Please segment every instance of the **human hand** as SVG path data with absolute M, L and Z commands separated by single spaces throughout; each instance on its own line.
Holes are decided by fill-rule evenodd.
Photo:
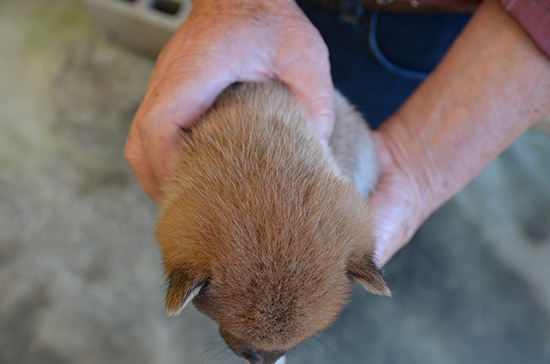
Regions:
M 439 65 L 399 109 L 374 133 L 379 149 L 382 173 L 378 185 L 369 200 L 375 227 L 376 244 L 375 257 L 380 267 L 386 264 L 397 251 L 407 244 L 421 224 L 438 208 L 456 194 L 486 166 L 527 129 L 550 111 L 550 61 L 507 13 L 496 0 L 485 0 Z
M 309 21 L 293 0 L 195 0 L 189 16 L 159 55 L 144 98 L 133 120 L 125 147 L 125 158 L 140 187 L 158 204 L 162 194 L 162 186 L 170 180 L 177 162 L 177 152 L 182 130 L 190 128 L 195 120 L 207 110 L 223 90 L 234 82 L 258 82 L 270 79 L 278 79 L 287 85 L 296 98 L 297 103 L 304 109 L 319 137 L 327 141 L 332 132 L 334 115 L 333 92 L 327 48 L 318 31 Z

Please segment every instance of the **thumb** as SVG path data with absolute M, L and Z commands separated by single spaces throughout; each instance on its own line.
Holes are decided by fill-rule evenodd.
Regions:
M 369 198 L 369 206 L 373 220 L 375 239 L 376 237 L 375 259 L 380 267 L 384 266 L 401 248 L 407 244 L 420 225 L 417 215 L 418 203 L 410 181 L 395 162 L 391 153 L 384 140 L 383 134 L 375 130 L 372 134 L 378 147 L 380 160 L 381 174 L 379 181 L 374 191 Z
M 278 77 L 281 81 L 285 83 L 289 89 L 296 97 L 296 101 L 304 110 L 311 123 L 316 134 L 322 139 L 328 141 L 332 133 L 333 129 L 335 116 L 334 105 L 334 89 L 330 72 L 330 66 L 326 46 L 322 41 L 318 46 L 319 50 L 308 52 L 307 59 L 300 57 L 295 57 L 292 62 L 285 67 Z

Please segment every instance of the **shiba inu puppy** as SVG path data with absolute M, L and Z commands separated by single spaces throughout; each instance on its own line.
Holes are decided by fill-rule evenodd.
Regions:
M 355 281 L 373 293 L 390 296 L 390 292 L 372 259 L 374 244 L 365 198 L 375 185 L 379 174 L 376 150 L 365 122 L 341 95 L 335 94 L 336 122 L 329 148 L 324 147 L 314 134 L 303 113 L 283 83 L 269 82 L 260 84 L 235 84 L 224 91 L 212 107 L 193 128 L 184 135 L 177 175 L 165 191 L 155 235 L 160 247 L 168 282 L 166 308 L 169 315 L 177 315 L 190 302 L 220 325 L 220 334 L 235 353 L 253 364 L 274 363 L 286 352 L 331 324 L 346 302 Z

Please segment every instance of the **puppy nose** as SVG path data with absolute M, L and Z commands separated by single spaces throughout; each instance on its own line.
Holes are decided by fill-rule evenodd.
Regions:
M 284 364 L 285 360 L 283 356 L 286 352 L 282 351 L 265 351 L 256 349 L 242 340 L 234 337 L 234 336 L 224 329 L 220 327 L 220 334 L 234 353 L 240 357 L 246 360 L 248 364 Z
M 285 362 L 284 352 L 280 351 L 274 352 L 270 352 L 255 350 L 243 350 L 241 353 L 237 353 L 237 355 L 245 359 L 248 364 L 284 364 Z
M 286 364 L 286 358 L 284 355 L 280 357 L 274 364 Z M 248 361 L 246 361 L 247 364 L 252 364 Z

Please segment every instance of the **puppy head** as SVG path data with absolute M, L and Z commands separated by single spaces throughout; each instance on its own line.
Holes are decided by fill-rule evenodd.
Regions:
M 348 177 L 342 175 L 329 152 L 321 145 L 288 92 L 281 86 L 243 86 L 223 94 L 206 116 L 186 135 L 177 176 L 166 188 L 155 235 L 161 251 L 168 282 L 166 305 L 168 315 L 176 315 L 190 302 L 220 325 L 221 334 L 235 352 L 253 363 L 272 363 L 283 353 L 330 325 L 344 305 L 355 280 L 375 294 L 390 294 L 372 259 L 374 246 L 367 205 Z
M 391 295 L 372 259 L 373 240 L 370 232 L 368 215 L 364 201 L 345 180 L 320 178 L 317 184 L 310 181 L 304 187 L 296 186 L 285 191 L 274 191 L 266 186 L 239 196 L 233 192 L 216 190 L 205 194 L 203 200 L 199 191 L 190 192 L 164 209 L 156 233 L 163 255 L 168 281 L 166 307 L 169 315 L 177 315 L 191 301 L 205 314 L 218 322 L 223 337 L 237 354 L 253 363 L 275 362 L 277 357 L 331 324 L 345 303 L 355 280 L 374 294 Z M 259 356 L 264 361 L 253 361 Z M 221 192 L 224 198 L 216 197 Z

